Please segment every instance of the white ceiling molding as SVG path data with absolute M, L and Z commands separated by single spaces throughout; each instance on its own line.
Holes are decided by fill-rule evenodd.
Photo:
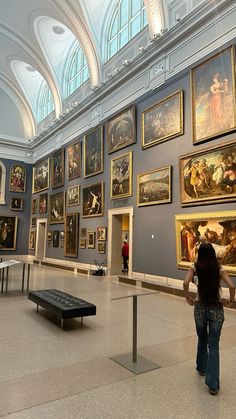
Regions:
M 70 0 L 49 0 L 52 2 L 58 7 L 67 19 L 70 25 L 68 25 L 78 39 L 80 44 L 83 49 L 86 56 L 90 74 L 90 79 L 92 88 L 100 84 L 101 76 L 99 57 L 96 51 L 94 43 L 91 38 L 85 24 L 85 17 L 82 21 L 82 18 L 72 5 Z M 80 10 L 80 15 L 82 12 Z
M 157 34 L 161 34 L 161 31 L 165 28 L 167 19 L 165 18 L 163 2 L 162 0 L 144 0 L 144 3 L 147 15 L 148 20 L 150 37 L 151 39 L 155 38 Z

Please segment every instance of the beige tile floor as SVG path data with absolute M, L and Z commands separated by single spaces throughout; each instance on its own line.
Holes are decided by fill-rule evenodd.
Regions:
M 34 266 L 31 273 L 30 289 L 58 288 L 97 305 L 97 315 L 83 319 L 85 327 L 81 328 L 79 319 L 65 321 L 64 330 L 60 329 L 58 320 L 41 308 L 37 316 L 35 304 L 14 290 L 20 287 L 20 273 L 17 267 L 10 270 L 9 295 L 0 297 L 0 417 L 12 419 L 62 419 L 151 418 L 204 418 L 224 419 L 236 417 L 235 389 L 236 385 L 236 312 L 228 309 L 224 312 L 226 319 L 222 335 L 221 350 L 221 392 L 215 397 L 210 396 L 204 383 L 204 379 L 195 373 L 195 352 L 196 340 L 191 307 L 185 304 L 182 299 L 158 293 L 138 298 L 138 350 L 139 354 L 160 365 L 160 369 L 136 375 L 111 360 L 113 356 L 131 351 L 132 339 L 132 299 L 112 301 L 113 298 L 144 292 L 146 290 L 118 283 L 115 278 L 78 276 L 59 270 Z

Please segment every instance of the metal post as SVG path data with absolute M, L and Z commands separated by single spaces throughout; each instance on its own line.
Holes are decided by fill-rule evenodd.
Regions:
M 24 290 L 24 286 L 25 272 L 25 261 L 23 264 L 22 279 L 22 293 Z
M 1 274 L 2 279 L 1 277 L 2 280 L 1 289 L 1 293 L 3 293 L 4 281 L 4 269 L 3 267 Z
M 6 294 L 8 290 L 8 286 L 9 272 L 9 266 L 7 266 L 6 282 Z
M 27 294 L 29 290 L 29 286 L 30 274 L 30 265 L 28 262 L 28 266 L 27 279 Z
M 137 296 L 133 296 L 133 354 L 132 359 L 135 364 L 137 361 Z

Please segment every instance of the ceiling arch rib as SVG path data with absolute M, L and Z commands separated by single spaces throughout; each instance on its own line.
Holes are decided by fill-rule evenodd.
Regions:
M 150 38 L 152 39 L 159 33 L 161 33 L 161 29 L 162 29 L 166 26 L 165 22 L 168 20 L 165 17 L 165 13 L 163 4 L 163 0 L 144 0 L 144 3 L 148 19 L 149 27 Z
M 62 0 L 51 0 L 61 11 L 67 19 L 70 25 L 69 26 L 74 33 L 78 39 L 80 44 L 84 51 L 86 56 L 90 74 L 90 81 L 92 86 L 94 87 L 99 85 L 101 80 L 100 62 L 93 42 L 85 25 L 85 19 L 82 20 L 81 16 L 82 12 L 78 13 L 72 5 L 69 0 L 66 1 Z

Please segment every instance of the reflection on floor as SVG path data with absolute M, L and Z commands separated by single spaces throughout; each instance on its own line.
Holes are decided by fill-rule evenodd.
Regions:
M 196 341 L 191 307 L 183 303 L 183 299 L 158 293 L 140 297 L 138 301 L 138 350 L 139 354 L 160 365 L 160 369 L 136 375 L 112 361 L 110 357 L 130 351 L 132 343 L 132 299 L 111 300 L 116 297 L 145 292 L 145 290 L 118 283 L 115 278 L 76 276 L 71 273 L 49 268 L 33 266 L 30 289 L 58 288 L 97 305 L 97 315 L 83 319 L 85 327 L 81 328 L 79 319 L 65 321 L 64 329 L 60 329 L 58 320 L 40 307 L 38 316 L 34 304 L 18 293 L 12 292 L 19 287 L 21 273 L 13 269 L 10 276 L 9 287 L 9 295 L 0 299 L 0 344 L 1 348 L 0 371 L 0 416 L 12 419 L 62 419 L 151 418 L 165 419 L 176 418 L 236 418 L 235 400 L 236 374 L 236 312 L 228 309 L 225 313 L 226 320 L 223 329 L 221 347 L 221 391 L 216 397 L 210 396 L 204 383 L 204 378 L 195 374 L 195 349 Z

